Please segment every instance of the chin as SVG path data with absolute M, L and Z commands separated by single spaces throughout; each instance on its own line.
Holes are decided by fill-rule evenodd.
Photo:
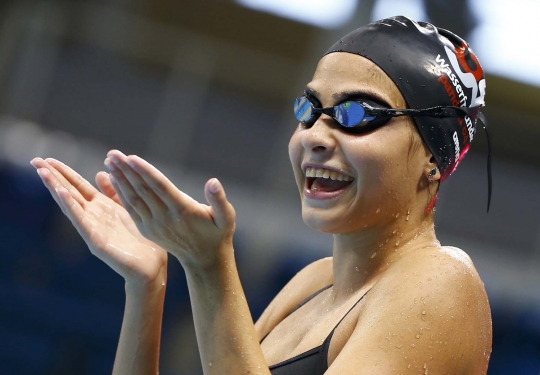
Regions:
M 347 228 L 353 220 L 347 220 L 346 216 L 343 215 L 336 212 L 328 212 L 331 210 L 324 210 L 311 207 L 302 207 L 302 217 L 305 224 L 309 227 L 320 232 L 331 234 L 344 234 L 344 232 L 348 232 Z

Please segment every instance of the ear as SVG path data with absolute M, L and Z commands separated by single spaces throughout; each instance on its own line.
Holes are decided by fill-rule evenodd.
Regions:
M 424 174 L 428 182 L 431 183 L 437 181 L 439 181 L 441 177 L 441 174 L 434 157 L 432 155 L 427 164 L 426 162 L 426 165 L 424 169 Z

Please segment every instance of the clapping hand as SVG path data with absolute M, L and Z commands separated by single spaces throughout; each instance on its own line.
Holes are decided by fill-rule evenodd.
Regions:
M 127 156 L 118 151 L 114 150 L 108 153 L 105 164 L 111 173 L 111 181 L 119 199 L 143 235 L 150 240 L 158 244 L 178 258 L 184 266 L 206 267 L 215 265 L 223 254 L 232 251 L 232 238 L 235 228 L 235 212 L 233 207 L 227 200 L 223 188 L 217 179 L 210 179 L 203 189 L 209 205 L 199 203 L 181 191 L 158 170 L 140 157 L 131 155 Z
M 54 199 L 85 241 L 91 252 L 103 261 L 130 283 L 137 286 L 143 286 L 155 281 L 165 285 L 166 276 L 167 253 L 158 245 L 142 236 L 128 213 L 122 205 L 110 182 L 110 177 L 106 172 L 101 172 L 96 175 L 96 182 L 101 192 L 95 188 L 87 181 L 66 165 L 54 159 L 47 159 L 35 158 L 31 162 Z

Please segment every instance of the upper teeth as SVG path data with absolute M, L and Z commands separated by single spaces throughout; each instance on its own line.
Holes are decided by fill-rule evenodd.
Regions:
M 306 177 L 312 177 L 323 178 L 327 179 L 329 178 L 333 180 L 344 181 L 352 181 L 353 179 L 352 177 L 345 175 L 335 171 L 327 170 L 329 169 L 307 167 L 309 168 L 306 168 L 305 173 Z

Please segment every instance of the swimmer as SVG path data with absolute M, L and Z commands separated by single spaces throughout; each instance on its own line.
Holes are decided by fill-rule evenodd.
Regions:
M 232 243 L 235 226 L 235 211 L 218 179 L 210 179 L 203 188 L 208 205 L 191 200 L 145 159 L 111 150 L 104 161 L 109 173 L 101 172 L 96 175 L 98 190 L 67 166 L 56 160 L 36 158 L 32 161 L 48 190 L 94 253 L 125 279 L 126 305 L 113 374 L 157 374 L 164 294 L 166 284 L 167 253 L 177 258 L 185 269 L 204 374 L 326 375 L 403 374 L 486 374 L 491 349 L 492 329 L 489 304 L 484 286 L 467 254 L 458 248 L 440 245 L 435 234 L 433 210 L 440 182 L 449 177 L 464 157 L 476 133 L 476 123 L 484 103 L 485 81 L 481 66 L 466 42 L 452 33 L 425 23 L 398 16 L 363 26 L 337 41 L 319 61 L 312 79 L 294 102 L 294 114 L 299 122 L 289 144 L 289 154 L 301 200 L 303 221 L 311 228 L 333 236 L 333 257 L 313 262 L 298 273 L 274 299 L 254 325 L 238 275 Z

